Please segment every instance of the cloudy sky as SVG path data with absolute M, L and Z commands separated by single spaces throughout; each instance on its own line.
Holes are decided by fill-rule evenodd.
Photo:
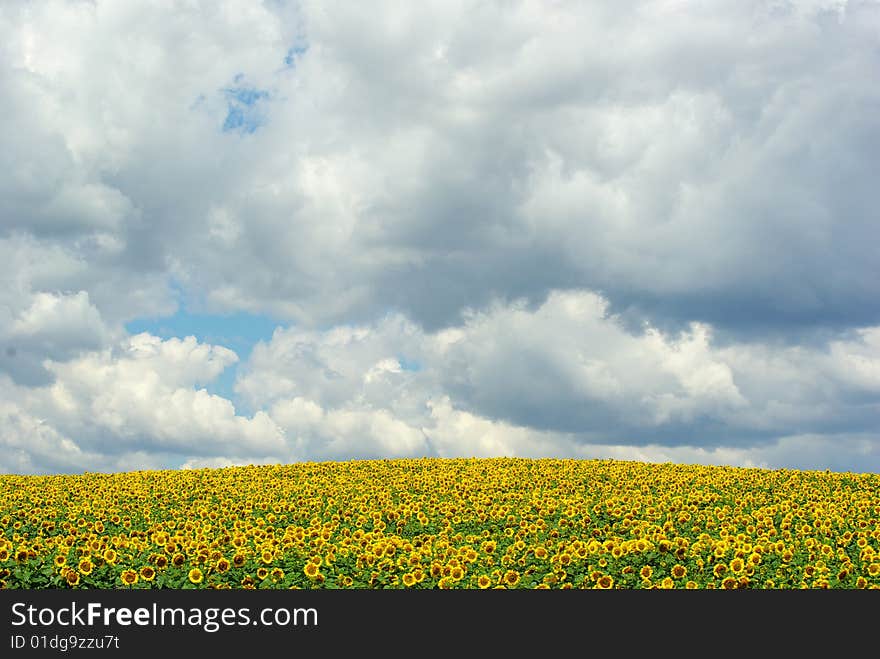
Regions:
M 875 0 L 660 0 L 437 2 L 6 0 L 0 11 L 0 473 L 54 473 L 386 457 L 506 456 L 596 458 L 880 472 L 880 218 L 876 169 L 880 143 L 880 4 Z

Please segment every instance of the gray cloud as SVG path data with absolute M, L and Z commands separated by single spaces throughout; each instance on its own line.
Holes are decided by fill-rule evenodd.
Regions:
M 24 124 L 8 134 L 7 225 L 61 241 L 74 234 L 119 250 L 111 269 L 176 277 L 216 307 L 262 309 L 304 324 L 366 319 L 390 304 L 431 329 L 455 323 L 464 308 L 484 306 L 493 298 L 541 300 L 553 288 L 578 287 L 604 292 L 614 311 L 672 329 L 700 319 L 733 338 L 770 332 L 837 331 L 878 322 L 876 257 L 871 160 L 878 144 L 877 91 L 861 83 L 876 66 L 876 7 L 871 4 L 778 6 L 762 3 L 716 3 L 706 12 L 647 2 L 608 6 L 484 5 L 472 11 L 443 4 L 405 13 L 374 7 L 331 12 L 307 3 L 298 13 L 278 14 L 267 8 L 242 8 L 234 23 L 264 38 L 237 40 L 227 14 L 185 11 L 141 20 L 139 4 L 105 16 L 82 6 L 55 14 L 48 2 L 6 15 L 8 65 L 2 79 Z M 228 88 L 243 75 L 241 85 L 267 95 L 265 125 L 248 135 L 221 132 Z M 69 32 L 71 56 L 61 60 L 47 36 Z M 308 43 L 293 67 L 280 65 L 292 43 Z M 113 31 L 121 22 L 139 37 L 123 44 Z M 41 33 L 27 27 L 26 18 L 43 26 Z
M 628 450 L 665 456 L 690 443 L 695 459 L 782 460 L 803 437 L 822 457 L 838 441 L 856 465 L 878 424 L 876 327 L 880 324 L 880 260 L 874 160 L 880 144 L 880 92 L 870 81 L 878 67 L 878 4 L 827 0 L 780 2 L 430 3 L 418 7 L 236 2 L 214 5 L 45 1 L 0 7 L 0 89 L 8 116 L 0 126 L 0 370 L 18 418 L 45 418 L 60 438 L 83 434 L 82 450 L 194 463 L 292 457 L 467 452 L 450 429 L 458 428 L 477 445 L 512 451 Z M 93 368 L 110 369 L 112 382 L 127 382 L 125 321 L 174 312 L 182 295 L 200 311 L 268 313 L 290 326 L 244 364 L 237 390 L 266 417 L 239 417 L 229 401 L 197 391 L 207 376 L 197 363 L 157 361 L 150 392 L 112 401 L 87 388 L 71 393 L 85 414 L 110 414 L 94 428 L 49 406 L 50 391 Z M 161 407 L 199 444 L 186 451 L 184 434 L 166 434 Z M 392 366 L 403 351 L 424 367 L 416 372 Z M 342 345 L 333 342 L 353 327 L 368 328 Z M 461 339 L 437 352 L 447 329 Z M 235 431 L 246 435 L 245 446 L 232 446 Z
M 836 464 L 869 456 L 880 400 L 880 354 L 876 329 L 819 348 L 806 346 L 768 347 L 750 342 L 717 347 L 708 326 L 696 324 L 680 335 L 666 335 L 652 328 L 633 337 L 609 311 L 607 301 L 592 294 L 558 291 L 535 310 L 524 304 L 495 304 L 489 311 L 471 313 L 464 324 L 436 333 L 425 333 L 401 316 L 390 316 L 373 325 L 332 328 L 324 332 L 296 329 L 278 330 L 270 342 L 258 344 L 241 374 L 236 388 L 254 405 L 262 402 L 275 421 L 292 432 L 305 455 L 334 456 L 338 435 L 328 431 L 343 419 L 395 418 L 402 445 L 390 438 L 383 450 L 393 455 L 408 455 L 414 445 L 427 455 L 481 448 L 524 454 L 639 456 L 686 455 L 698 461 L 733 455 L 739 464 L 784 465 L 798 459 L 795 436 L 810 437 L 814 460 L 837 444 L 849 457 L 835 459 Z M 345 447 L 352 452 L 376 450 L 365 431 Z M 424 446 L 417 441 L 415 429 L 424 433 Z M 455 440 L 455 427 L 464 433 Z

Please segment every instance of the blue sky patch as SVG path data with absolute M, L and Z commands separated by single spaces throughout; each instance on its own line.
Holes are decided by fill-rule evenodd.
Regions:
M 284 63 L 286 67 L 294 67 L 297 59 L 301 58 L 308 50 L 308 45 L 299 45 L 289 48 L 284 58 Z
M 261 101 L 269 99 L 269 92 L 252 87 L 244 86 L 236 86 L 222 89 L 227 101 L 228 111 L 222 127 L 223 132 L 235 132 L 251 134 L 266 122 Z M 243 79 L 243 74 L 237 74 L 234 79 L 234 83 L 240 83 Z
M 422 367 L 420 363 L 414 360 L 410 360 L 404 356 L 398 356 L 397 358 L 401 368 L 405 371 L 417 372 L 422 370 Z

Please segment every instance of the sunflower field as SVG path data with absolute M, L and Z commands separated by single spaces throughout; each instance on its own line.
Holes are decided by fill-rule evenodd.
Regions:
M 657 464 L 619 461 L 496 458 L 384 460 L 239 467 L 192 470 L 44 476 L 0 475 L 0 588 L 188 589 L 343 588 L 496 588 L 699 589 L 880 588 L 880 475 Z

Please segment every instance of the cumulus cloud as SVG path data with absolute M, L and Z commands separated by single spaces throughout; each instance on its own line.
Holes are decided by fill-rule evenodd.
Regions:
M 876 66 L 877 5 L 869 3 L 716 3 L 702 9 L 660 2 L 606 3 L 430 4 L 416 11 L 380 6 L 330 11 L 320 3 L 229 3 L 199 10 L 183 4 L 42 3 L 12 4 L 1 14 L 5 53 L 2 83 L 22 126 L 5 125 L 7 225 L 82 250 L 90 240 L 114 269 L 176 277 L 215 309 L 265 311 L 304 324 L 368 319 L 391 305 L 432 329 L 455 323 L 463 310 L 499 298 L 541 300 L 554 288 L 575 286 L 604 292 L 615 310 L 680 330 L 696 319 L 734 334 L 876 324 L 876 256 L 864 236 L 874 235 L 871 159 L 877 145 L 876 90 L 860 83 Z M 245 134 L 222 130 L 230 112 L 261 105 L 261 121 Z
M 422 431 L 397 418 L 387 409 L 375 409 L 359 405 L 327 410 L 310 400 L 297 397 L 292 399 L 279 401 L 271 408 L 271 417 L 286 430 L 295 448 L 291 457 L 298 460 L 309 459 L 337 460 L 393 457 L 421 457 L 429 454 L 429 449 Z
M 2 467 L 7 470 L 74 469 L 90 464 L 120 464 L 128 455 L 143 454 L 149 464 L 167 462 L 189 468 L 292 461 L 390 457 L 507 455 L 629 459 L 773 467 L 786 466 L 876 469 L 880 464 L 873 430 L 880 401 L 880 348 L 875 327 L 821 349 L 754 344 L 716 345 L 709 327 L 696 323 L 687 332 L 671 335 L 649 327 L 638 337 L 629 333 L 604 299 L 592 292 L 556 291 L 535 310 L 523 303 L 495 304 L 489 310 L 469 313 L 461 325 L 436 332 L 425 332 L 401 314 L 390 314 L 371 324 L 332 327 L 324 331 L 298 328 L 277 329 L 270 340 L 257 344 L 235 383 L 239 394 L 258 410 L 251 418 L 238 415 L 230 401 L 200 389 L 239 359 L 233 351 L 187 338 L 163 340 L 143 332 L 116 345 L 63 362 L 46 361 L 54 383 L 38 388 L 5 382 L 8 457 Z M 30 432 L 41 438 L 29 452 L 23 439 Z
M 653 429 L 668 426 L 676 431 L 701 416 L 723 419 L 731 416 L 746 403 L 733 379 L 729 367 L 710 353 L 706 327 L 698 324 L 679 338 L 668 339 L 651 327 L 641 336 L 630 336 L 608 312 L 607 303 L 593 293 L 554 293 L 534 312 L 516 304 L 472 315 L 455 341 L 443 347 L 438 365 L 447 388 L 459 401 L 491 417 L 509 419 L 523 425 L 578 432 L 601 432 L 621 435 L 639 429 L 638 435 L 654 438 Z
M 98 464 L 126 464 L 132 469 L 140 463 L 125 463 L 126 455 L 147 455 L 147 463 L 163 464 L 167 461 L 218 456 L 272 456 L 277 461 L 288 454 L 284 433 L 262 410 L 251 417 L 238 416 L 231 402 L 197 386 L 214 379 L 238 357 L 224 347 L 201 344 L 193 338 L 163 340 L 141 333 L 107 349 L 91 352 L 65 362 L 46 361 L 46 368 L 54 375 L 53 383 L 37 388 L 16 385 L 8 378 L 3 385 L 8 415 L 17 421 L 7 428 L 6 442 L 23 450 L 27 446 L 28 430 L 37 431 L 45 444 L 60 447 L 53 454 L 36 444 L 29 470 L 64 467 L 72 470 L 90 468 L 95 456 L 101 456 Z
M 75 470 L 98 456 L 85 454 L 74 442 L 40 420 L 22 411 L 5 401 L 0 407 L 0 445 L 4 456 L 0 466 L 0 473 L 28 473 L 41 469 L 57 471 Z
M 711 328 L 697 322 L 686 332 L 671 335 L 650 327 L 637 337 L 629 333 L 604 299 L 592 293 L 557 291 L 535 310 L 522 303 L 497 304 L 487 311 L 470 313 L 462 325 L 430 334 L 398 315 L 388 316 L 372 325 L 337 327 L 324 332 L 298 329 L 277 330 L 270 341 L 257 345 L 237 382 L 238 390 L 255 404 L 262 400 L 273 420 L 286 430 L 301 456 L 376 455 L 561 455 L 621 457 L 782 466 L 793 460 L 813 464 L 839 450 L 855 463 L 876 459 L 870 439 L 880 401 L 876 379 L 880 357 L 874 328 L 832 344 L 830 350 L 800 347 L 774 348 L 751 342 L 720 346 L 713 342 Z M 815 446 L 812 459 L 797 453 L 796 435 Z
M 84 451 L 117 458 L 128 450 L 148 464 L 431 453 L 468 450 L 448 429 L 473 437 L 473 450 L 577 451 L 603 446 L 673 455 L 686 445 L 720 459 L 779 462 L 797 456 L 792 445 L 841 446 L 853 466 L 875 458 L 860 449 L 880 422 L 877 393 L 880 275 L 874 163 L 880 143 L 879 88 L 864 84 L 877 71 L 880 5 L 846 0 L 674 2 L 430 2 L 415 8 L 393 3 L 335 6 L 322 2 L 129 2 L 44 0 L 0 6 L 0 89 L 7 117 L 0 126 L 0 378 L 19 419 L 35 419 Z M 174 313 L 183 303 L 194 312 L 269 314 L 285 327 L 244 363 L 235 391 L 257 414 L 248 418 L 202 386 L 235 362 L 221 346 L 126 335 L 125 322 Z
M 88 294 L 84 291 L 72 294 L 36 293 L 31 298 L 31 304 L 10 321 L 5 331 L 0 330 L 0 342 L 6 344 L 3 356 L 0 360 L 0 370 L 5 370 L 17 380 L 27 384 L 46 383 L 52 376 L 42 363 L 46 359 L 65 360 L 83 350 L 96 349 L 112 337 L 95 306 L 90 303 Z

